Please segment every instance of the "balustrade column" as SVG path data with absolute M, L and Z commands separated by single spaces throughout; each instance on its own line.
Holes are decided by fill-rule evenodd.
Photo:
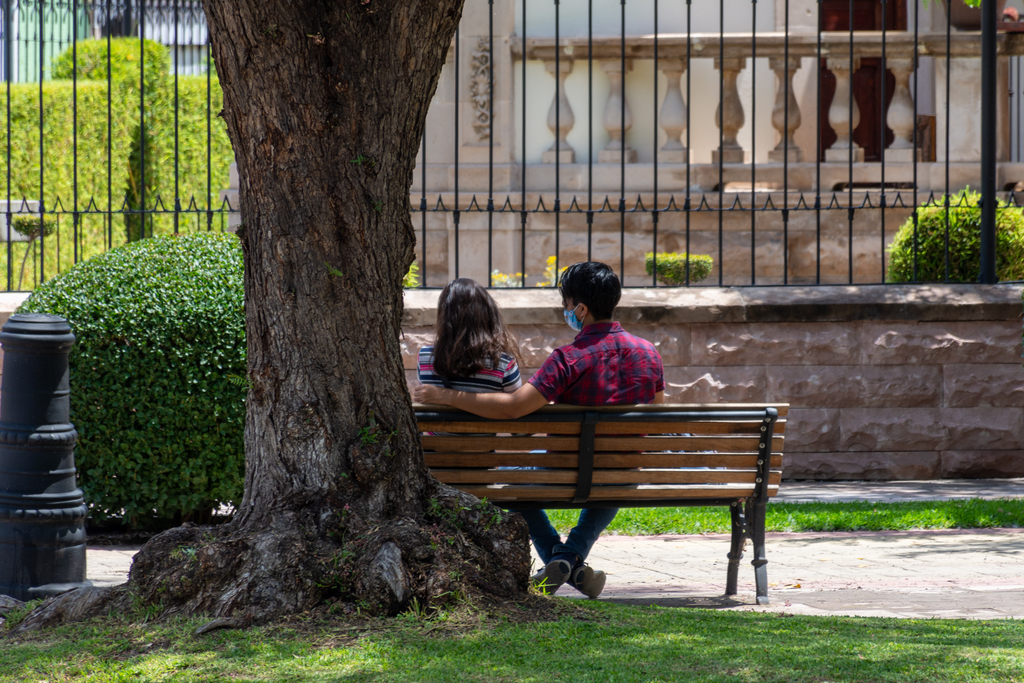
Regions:
M 802 121 L 799 106 L 793 89 L 793 77 L 800 64 L 800 57 L 791 57 L 787 60 L 783 57 L 771 57 L 768 64 L 777 77 L 777 90 L 771 118 L 772 125 L 779 134 L 780 142 L 768 155 L 771 161 L 781 162 L 787 160 L 791 162 L 801 162 L 803 158 L 802 151 L 795 143 L 794 136 Z
M 722 70 L 723 88 L 722 99 L 716 111 L 715 122 L 722 132 L 721 148 L 712 152 L 712 163 L 744 163 L 744 151 L 737 141 L 738 131 L 744 126 L 745 118 L 742 103 L 739 96 L 737 85 L 738 76 L 745 66 L 746 58 L 726 58 L 722 61 L 715 57 L 714 68 Z
M 856 100 L 852 100 L 852 113 L 850 108 L 851 94 L 851 73 L 858 71 L 861 58 L 855 57 L 851 68 L 850 58 L 827 58 L 827 68 L 832 71 L 836 79 L 835 93 L 828 114 L 829 123 L 838 137 L 829 149 L 825 151 L 825 161 L 830 162 L 849 162 L 851 155 L 853 162 L 864 162 L 864 149 L 852 140 L 852 134 L 859 124 L 859 110 Z
M 610 82 L 610 91 L 604 112 L 604 126 L 611 138 L 608 144 L 598 155 L 600 163 L 620 163 L 624 156 L 626 163 L 637 162 L 637 153 L 624 140 L 626 133 L 633 127 L 632 114 L 624 93 L 622 60 L 601 61 L 601 67 L 608 75 Z M 632 71 L 632 60 L 625 60 L 625 72 Z
M 895 137 L 893 142 L 886 151 L 886 161 L 901 162 L 913 162 L 914 146 L 913 136 L 915 123 L 914 114 L 914 104 L 909 85 L 910 77 L 914 70 L 913 58 L 887 59 L 887 66 L 893 73 L 895 80 L 895 87 L 886 117 L 887 126 L 892 129 Z M 918 161 L 921 161 L 921 150 L 917 149 Z
M 682 141 L 687 125 L 687 106 L 681 90 L 681 81 L 687 67 L 687 61 L 683 59 L 666 59 L 658 61 L 667 81 L 667 90 L 659 115 L 659 123 L 666 133 L 667 141 L 658 153 L 658 160 L 667 163 L 685 163 L 688 159 L 688 150 Z
M 547 126 L 557 138 L 551 147 L 543 153 L 542 158 L 543 163 L 575 163 L 575 152 L 566 139 L 575 124 L 575 117 L 567 97 L 565 87 L 565 80 L 572 71 L 573 67 L 573 60 L 562 56 L 558 61 L 550 60 L 545 62 L 545 69 L 557 79 L 556 93 L 547 114 Z

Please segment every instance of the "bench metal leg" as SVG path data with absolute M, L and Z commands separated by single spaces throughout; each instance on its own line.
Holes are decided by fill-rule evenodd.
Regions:
M 751 536 L 753 542 L 754 558 L 751 563 L 754 567 L 755 573 L 757 604 L 762 605 L 769 605 L 767 572 L 766 567 L 767 561 L 765 553 L 765 526 L 766 502 L 748 501 L 747 506 L 747 513 Z
M 726 595 L 735 595 L 737 591 L 737 584 L 739 564 L 742 558 L 745 541 L 748 535 L 747 530 L 747 525 L 742 502 L 735 502 L 730 506 L 731 520 L 731 545 L 728 557 L 729 561 L 727 573 Z

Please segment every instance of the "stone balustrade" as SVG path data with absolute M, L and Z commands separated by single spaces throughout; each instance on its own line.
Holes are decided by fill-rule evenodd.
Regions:
M 485 32 L 492 30 L 486 12 L 466 15 L 457 52 L 453 44 L 431 108 L 411 195 L 417 234 L 417 254 L 427 283 L 433 287 L 460 276 L 490 283 L 492 274 L 528 273 L 528 286 L 546 278 L 547 259 L 557 255 L 560 263 L 594 258 L 617 266 L 630 286 L 653 284 L 644 267 L 645 253 L 657 250 L 710 254 L 715 260 L 708 284 L 872 283 L 886 280 L 886 247 L 917 205 L 980 183 L 980 34 L 957 32 L 947 33 L 863 32 L 806 32 L 708 33 L 578 37 L 517 37 L 507 1 L 495 0 L 494 47 Z M 1009 57 L 1024 54 L 1021 34 L 1000 34 L 997 188 L 1004 192 L 1024 181 L 1024 164 L 1010 160 Z M 851 98 L 850 75 L 866 59 L 873 69 L 883 55 L 890 78 L 885 112 L 861 113 Z M 865 161 L 850 132 L 870 115 L 876 128 L 884 120 L 892 134 L 882 162 Z M 818 90 L 819 66 L 828 66 L 837 91 L 831 100 Z M 819 147 L 818 121 L 827 120 L 838 138 L 828 150 Z M 493 93 L 473 88 L 493 68 Z M 490 122 L 485 135 L 474 127 L 482 115 Z
M 653 60 L 669 85 L 658 122 L 669 140 L 658 154 L 659 163 L 684 163 L 687 159 L 684 140 L 687 105 L 680 85 L 690 60 L 713 59 L 715 71 L 721 71 L 721 97 L 714 121 L 721 130 L 721 145 L 712 154 L 712 164 L 744 163 L 745 151 L 737 141 L 737 133 L 745 124 L 745 113 L 736 82 L 753 55 L 769 59 L 770 68 L 776 75 L 776 95 L 770 119 L 780 141 L 768 156 L 771 161 L 801 162 L 805 156 L 793 139 L 804 118 L 794 94 L 793 80 L 804 59 L 822 58 L 836 79 L 835 92 L 827 117 L 838 138 L 824 154 L 826 162 L 863 162 L 865 153 L 851 138 L 861 119 L 857 103 L 851 95 L 851 79 L 863 58 L 885 58 L 887 70 L 894 75 L 896 83 L 885 121 L 896 135 L 887 152 L 887 161 L 900 164 L 913 161 L 914 101 L 909 82 L 915 71 L 915 56 L 946 59 L 948 39 L 944 33 L 917 35 L 905 31 L 873 32 L 856 32 L 852 41 L 849 32 L 825 32 L 820 35 L 786 35 L 782 33 L 675 34 L 655 36 L 627 36 L 624 51 L 622 37 L 544 38 L 512 39 L 513 59 L 541 60 L 553 74 L 556 57 L 564 74 L 572 70 L 575 61 L 596 60 L 608 75 L 612 86 L 604 107 L 603 122 L 611 140 L 599 153 L 599 163 L 636 162 L 636 155 L 622 139 L 633 123 L 630 102 L 624 101 L 624 80 L 636 60 Z M 564 92 L 564 77 L 561 73 L 552 111 L 561 106 L 565 120 L 557 132 L 560 161 L 576 157 L 565 139 L 575 121 Z M 950 60 L 977 60 L 980 56 L 980 34 L 956 33 L 949 37 L 948 52 Z M 1024 55 L 1023 34 L 999 34 L 998 50 L 1001 56 Z M 545 155 L 544 163 L 553 163 L 556 157 Z M 549 128 L 555 118 L 549 115 Z

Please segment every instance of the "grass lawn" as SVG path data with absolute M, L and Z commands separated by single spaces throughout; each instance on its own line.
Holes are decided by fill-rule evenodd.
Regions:
M 579 603 L 550 599 L 564 613 L 555 621 L 519 623 L 469 610 L 428 619 L 408 617 L 356 626 L 337 621 L 292 621 L 288 625 L 193 635 L 201 620 L 174 620 L 160 624 L 134 623 L 121 616 L 0 641 L 0 681 L 24 683 L 67 681 L 113 682 L 130 681 L 421 681 L 584 682 L 588 681 L 857 682 L 1024 682 L 1024 621 L 965 621 L 814 617 Z
M 853 502 L 827 503 L 768 503 L 765 530 L 784 532 L 841 531 L 873 531 L 919 529 L 980 528 L 1024 528 L 1024 499 L 987 500 L 966 499 L 962 500 L 885 503 Z M 724 507 L 695 507 L 691 508 L 637 508 L 621 510 L 609 528 L 608 532 L 631 535 L 726 533 L 730 530 L 728 509 Z M 574 510 L 557 510 L 548 512 L 552 522 L 560 532 L 565 533 L 575 524 L 578 512 Z

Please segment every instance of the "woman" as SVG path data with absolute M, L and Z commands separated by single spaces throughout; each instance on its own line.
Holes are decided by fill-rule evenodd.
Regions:
M 420 348 L 418 364 L 418 377 L 421 384 L 435 385 L 472 393 L 513 392 L 522 385 L 518 366 L 519 350 L 517 342 L 504 323 L 499 309 L 487 290 L 471 279 L 461 278 L 450 282 L 441 293 L 438 304 L 435 345 Z

